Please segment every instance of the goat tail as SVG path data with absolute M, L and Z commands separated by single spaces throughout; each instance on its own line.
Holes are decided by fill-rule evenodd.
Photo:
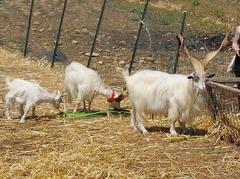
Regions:
M 123 74 L 123 75 L 126 80 L 129 76 L 129 71 L 119 67 L 117 67 L 117 71 L 118 71 Z

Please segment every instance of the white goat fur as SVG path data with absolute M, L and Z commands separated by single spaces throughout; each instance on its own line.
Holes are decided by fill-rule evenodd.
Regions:
M 58 91 L 54 93 L 50 93 L 42 87 L 39 84 L 20 79 L 15 79 L 11 80 L 7 78 L 6 79 L 6 83 L 8 90 L 8 92 L 5 97 L 5 104 L 6 110 L 5 114 L 8 119 L 11 119 L 10 110 L 14 105 L 14 103 L 18 103 L 20 104 L 20 108 L 21 118 L 20 122 L 25 122 L 26 114 L 27 116 L 28 111 L 32 109 L 32 112 L 34 116 L 35 114 L 35 110 L 36 106 L 42 103 L 49 103 L 54 105 L 54 107 L 58 109 L 62 100 L 62 96 L 61 96 L 59 91 Z
M 193 117 L 192 115 L 200 109 L 201 100 L 198 96 L 197 89 L 193 84 L 193 80 L 188 79 L 186 75 L 172 74 L 165 73 L 160 71 L 142 70 L 137 72 L 129 77 L 127 72 L 124 72 L 126 83 L 127 88 L 129 95 L 129 99 L 132 105 L 131 127 L 136 130 L 135 122 L 137 117 L 138 121 L 139 119 L 138 128 L 144 133 L 148 132 L 147 131 L 142 123 L 145 114 L 150 114 L 167 116 L 171 121 L 170 134 L 176 135 L 177 133 L 175 129 L 175 122 L 178 120 L 182 127 L 185 127 L 185 123 L 191 124 Z
M 104 85 L 100 77 L 97 72 L 77 62 L 73 62 L 65 68 L 65 73 L 64 86 L 65 90 L 68 94 L 68 101 L 69 103 L 71 97 L 77 99 L 77 104 L 73 112 L 75 112 L 78 110 L 80 102 L 82 102 L 83 100 L 84 110 L 86 110 L 85 101 L 89 102 L 88 111 L 90 111 L 92 101 L 97 94 L 101 94 L 106 97 L 110 98 L 112 96 L 113 90 L 108 87 Z M 112 107 L 119 108 L 120 106 L 120 102 L 113 101 L 112 103 Z M 65 111 L 67 111 L 66 100 L 64 100 L 64 107 Z M 115 94 L 114 99 L 118 97 L 119 96 L 115 91 Z

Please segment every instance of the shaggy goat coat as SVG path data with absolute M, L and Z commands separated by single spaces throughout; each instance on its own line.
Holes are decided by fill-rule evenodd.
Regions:
M 34 114 L 36 106 L 42 103 L 49 103 L 53 104 L 55 108 L 59 108 L 62 100 L 62 96 L 61 96 L 60 92 L 56 91 L 56 93 L 50 93 L 38 84 L 36 83 L 20 79 L 15 79 L 11 80 L 7 78 L 6 80 L 6 84 L 8 89 L 8 92 L 5 97 L 6 107 L 6 117 L 10 119 L 11 118 L 10 113 L 10 109 L 14 104 L 15 102 L 19 104 L 20 104 L 20 111 L 22 116 L 21 118 L 21 122 L 25 122 L 25 119 L 27 114 L 30 109 L 33 109 L 33 114 Z
M 77 103 L 78 103 L 74 111 L 75 112 L 77 111 L 78 105 L 81 101 L 85 102 L 85 101 L 89 102 L 89 111 L 91 103 L 96 95 L 100 93 L 109 99 L 109 103 L 113 103 L 116 101 L 114 101 L 118 96 L 118 94 L 108 87 L 104 85 L 100 77 L 97 72 L 77 62 L 73 62 L 65 68 L 65 73 L 64 86 L 65 90 L 68 94 L 68 101 L 70 102 L 72 97 L 73 98 L 77 99 Z M 116 105 L 120 106 L 120 103 Z M 65 105 L 65 109 L 66 111 L 66 107 Z
M 197 89 L 194 87 L 192 79 L 188 79 L 186 75 L 173 74 L 169 74 L 164 72 L 148 70 L 141 70 L 130 76 L 129 77 L 126 71 L 124 74 L 127 88 L 129 95 L 129 99 L 131 102 L 133 109 L 132 115 L 131 126 L 135 128 L 134 123 L 135 118 L 138 117 L 139 121 L 139 125 L 138 126 L 144 133 L 147 132 L 143 125 L 141 123 L 144 114 L 150 114 L 167 116 L 172 122 L 173 128 L 177 120 L 180 120 L 181 122 L 191 124 L 193 115 L 200 110 L 199 104 L 203 101 L 198 95 Z M 170 130 L 171 133 L 175 134 L 175 129 Z

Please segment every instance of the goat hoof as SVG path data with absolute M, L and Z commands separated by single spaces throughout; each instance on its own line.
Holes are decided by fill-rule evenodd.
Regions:
M 131 125 L 131 127 L 135 133 L 138 129 L 136 127 L 132 127 Z
M 27 122 L 25 121 L 27 120 L 22 120 L 22 119 L 18 122 L 23 123 Z
M 3 113 L 3 115 L 6 119 L 11 120 L 11 116 L 6 113 Z
M 134 125 L 130 125 L 130 129 L 131 127 L 135 132 L 137 129 L 138 128 Z
M 35 118 L 39 117 L 35 114 L 31 116 L 34 118 Z
M 179 134 L 175 131 L 171 131 L 170 134 L 170 136 L 174 136 L 173 137 L 178 135 Z
M 236 116 L 238 118 L 240 118 L 240 113 L 237 113 Z
M 143 135 L 145 135 L 149 133 L 147 130 L 144 130 L 143 133 Z

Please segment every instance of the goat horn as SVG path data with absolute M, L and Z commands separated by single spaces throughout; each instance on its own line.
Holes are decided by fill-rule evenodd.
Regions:
M 202 62 L 204 69 L 206 68 L 209 63 L 218 53 L 223 47 L 226 47 L 229 41 L 228 42 L 228 37 L 229 33 L 227 33 L 220 46 L 217 50 L 210 52 L 206 55 Z
M 200 61 L 191 55 L 190 54 L 184 43 L 184 39 L 182 34 L 178 34 L 177 37 L 180 43 L 181 47 L 182 50 L 183 48 L 183 51 L 181 50 L 182 53 L 186 54 L 189 59 L 191 62 L 196 72 L 197 71 L 204 71 L 203 65 L 202 65 Z

